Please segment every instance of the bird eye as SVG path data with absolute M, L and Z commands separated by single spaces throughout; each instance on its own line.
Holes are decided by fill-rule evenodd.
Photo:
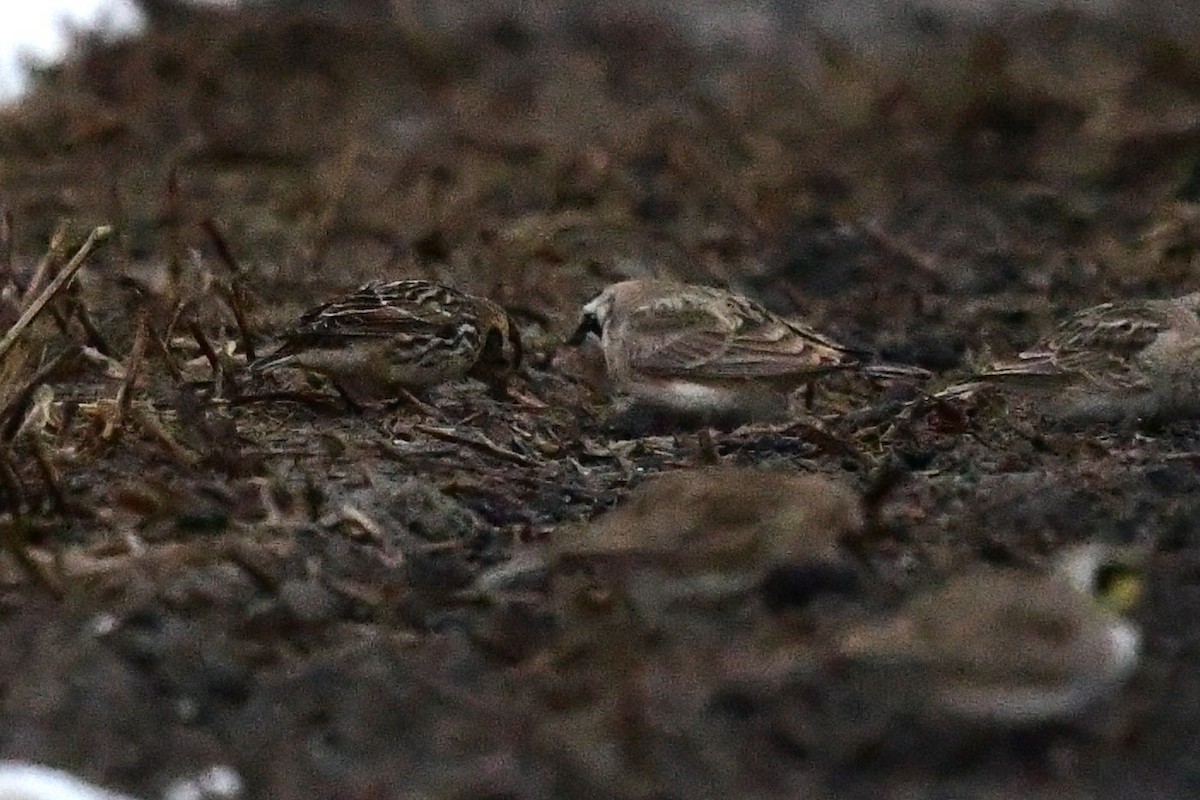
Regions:
M 598 336 L 602 335 L 602 327 L 596 314 L 589 313 L 583 315 L 577 328 L 570 338 L 565 342 L 571 346 L 577 346 L 582 344 L 586 339 L 589 333 L 593 333 Z

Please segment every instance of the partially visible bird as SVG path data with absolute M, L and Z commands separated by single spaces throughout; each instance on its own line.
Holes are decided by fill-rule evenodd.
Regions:
M 635 490 L 623 503 L 585 526 L 560 529 L 551 542 L 551 561 L 559 571 L 574 565 L 594 565 L 611 578 L 626 597 L 653 617 L 669 616 L 672 605 L 703 607 L 741 598 L 758 588 L 774 567 L 796 565 L 809 568 L 807 592 L 842 591 L 853 586 L 856 571 L 841 543 L 863 527 L 861 499 L 847 487 L 820 476 L 734 467 L 682 470 L 656 476 Z
M 249 365 L 252 372 L 257 373 L 280 367 L 297 367 L 330 377 L 343 393 L 356 398 L 393 399 L 403 392 L 470 377 L 488 383 L 497 394 L 504 392 L 508 379 L 521 364 L 522 344 L 516 323 L 497 303 L 430 280 L 409 279 L 367 283 L 350 293 L 308 310 L 284 336 L 281 348 Z
M 887 622 L 862 625 L 847 632 L 838 647 L 841 656 L 874 665 L 906 670 L 910 677 L 907 687 L 911 702 L 923 712 L 970 721 L 1018 726 L 1071 718 L 1122 685 L 1139 663 L 1141 635 L 1137 627 L 1123 616 L 1137 601 L 1141 584 L 1139 563 L 1145 552 L 1087 544 L 1067 550 L 1053 573 L 1043 574 L 1012 569 L 975 571 L 950 578 L 942 587 L 912 599 Z
M 1055 330 L 1013 360 L 998 363 L 972 377 L 971 381 L 943 391 L 941 395 L 952 396 L 984 382 L 1046 399 L 1045 410 L 1052 416 L 1080 423 L 1148 419 L 1165 420 L 1200 416 L 1200 291 L 1177 298 L 1106 303 L 1084 309 L 1059 324 Z
M 584 305 L 579 325 L 568 344 L 582 344 L 590 332 L 599 335 L 609 376 L 616 388 L 647 404 L 686 415 L 742 418 L 749 420 L 779 417 L 786 411 L 788 393 L 831 371 L 852 369 L 877 377 L 929 378 L 929 372 L 916 367 L 865 363 L 870 354 L 844 345 L 797 320 L 784 318 L 743 296 L 717 288 L 655 279 L 638 279 L 615 283 Z

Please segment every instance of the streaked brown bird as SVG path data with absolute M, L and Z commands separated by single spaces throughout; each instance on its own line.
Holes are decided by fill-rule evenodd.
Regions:
M 1069 719 L 1120 686 L 1140 661 L 1140 630 L 1122 615 L 1131 610 L 1140 595 L 1142 551 L 1097 545 L 1068 548 L 1053 572 L 1039 573 L 1014 569 L 974 571 L 952 577 L 942 587 L 914 598 L 885 622 L 862 625 L 848 631 L 838 648 L 843 656 L 884 667 L 907 670 L 910 691 L 905 693 L 922 711 L 965 720 L 1013 726 Z
M 656 279 L 637 279 L 612 284 L 583 307 L 579 325 L 568 344 L 582 344 L 590 332 L 599 335 L 609 377 L 618 389 L 651 406 L 687 415 L 743 418 L 747 420 L 776 418 L 786 412 L 788 393 L 831 371 L 853 369 L 876 377 L 929 378 L 929 372 L 916 367 L 865 363 L 871 354 L 845 346 L 801 322 L 779 316 L 746 297 L 717 288 Z
M 651 618 L 669 617 L 671 606 L 702 608 L 741 598 L 758 589 L 773 568 L 791 566 L 811 567 L 814 593 L 826 589 L 841 591 L 853 585 L 856 570 L 842 544 L 844 539 L 858 532 L 864 524 L 860 498 L 847 487 L 818 475 L 785 473 L 738 466 L 676 471 L 654 477 L 635 490 L 623 503 L 586 525 L 561 529 L 551 541 L 551 561 L 560 571 L 576 565 L 592 565 L 613 578 L 622 593 Z
M 952 395 L 985 383 L 1047 400 L 1043 409 L 1052 416 L 1079 423 L 1151 419 L 1163 420 L 1200 417 L 1200 291 L 1177 298 L 1106 303 L 1082 310 L 1064 321 L 1032 348 L 1007 361 L 996 364 L 974 376 L 972 381 L 944 390 L 943 395 Z
M 486 382 L 496 394 L 502 394 L 522 359 L 521 339 L 515 322 L 497 303 L 431 280 L 412 279 L 365 284 L 352 292 L 308 310 L 284 336 L 279 350 L 254 362 L 249 368 L 256 373 L 280 367 L 296 367 L 329 377 L 346 394 L 353 398 L 393 399 L 403 392 L 470 377 Z

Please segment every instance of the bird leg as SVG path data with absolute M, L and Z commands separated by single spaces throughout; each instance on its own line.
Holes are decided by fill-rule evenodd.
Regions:
M 357 414 L 363 414 L 367 407 L 354 398 L 352 394 L 343 386 L 341 381 L 330 381 L 337 392 L 350 411 Z

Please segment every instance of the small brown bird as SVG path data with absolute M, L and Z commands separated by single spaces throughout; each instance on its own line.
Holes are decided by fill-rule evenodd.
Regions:
M 1141 586 L 1137 560 L 1146 554 L 1094 545 L 1068 549 L 1054 573 L 1044 574 L 1011 570 L 976 571 L 953 577 L 939 589 L 912 599 L 890 621 L 850 629 L 838 648 L 849 659 L 909 670 L 911 702 L 950 717 L 1006 725 L 1021 725 L 1070 718 L 1117 687 L 1131 674 L 1139 659 L 1140 631 L 1119 614 L 1131 610 Z
M 930 373 L 919 368 L 862 362 L 869 354 L 840 344 L 803 323 L 779 316 L 746 297 L 716 288 L 655 279 L 637 279 L 612 284 L 583 307 L 580 324 L 568 344 L 582 344 L 590 332 L 599 335 L 609 377 L 620 390 L 649 405 L 685 415 L 762 419 L 779 417 L 787 410 L 787 393 L 830 371 L 853 369 L 878 377 L 928 378 Z
M 275 353 L 256 360 L 249 368 L 255 373 L 279 367 L 297 367 L 328 376 L 348 396 L 392 399 L 405 391 L 469 377 L 488 383 L 496 394 L 503 394 L 508 377 L 519 367 L 523 351 L 516 322 L 496 303 L 429 280 L 411 279 L 386 282 L 371 282 L 342 297 L 330 301 L 305 312 L 294 327 L 284 335 L 284 343 Z
M 1134 419 L 1166 419 L 1200 417 L 1200 292 L 1170 299 L 1106 303 L 1085 309 L 1068 318 L 1038 344 L 1011 361 L 999 363 L 976 375 L 973 382 L 986 382 L 1049 399 L 1046 409 L 1050 415 L 1077 422 L 1112 422 Z M 946 389 L 945 394 L 972 387 L 973 383 Z
M 741 597 L 758 588 L 772 568 L 795 564 L 830 568 L 812 573 L 814 579 L 840 591 L 853 581 L 853 567 L 840 547 L 843 538 L 858 532 L 864 524 L 860 500 L 850 489 L 817 475 L 780 473 L 750 468 L 720 467 L 708 469 L 684 470 L 656 476 L 637 488 L 624 503 L 585 526 L 560 530 L 551 545 L 553 563 L 562 569 L 577 564 L 595 565 L 615 576 L 632 601 L 657 617 L 674 604 L 698 607 Z

